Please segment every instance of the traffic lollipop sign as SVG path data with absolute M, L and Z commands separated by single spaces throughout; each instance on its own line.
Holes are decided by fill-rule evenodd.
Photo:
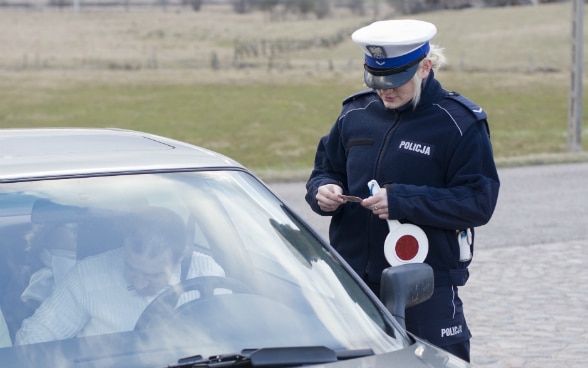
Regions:
M 411 263 L 422 263 L 425 259 L 428 253 L 428 238 L 421 228 L 413 224 L 403 224 L 396 220 L 387 219 L 389 232 L 385 240 L 384 247 L 384 252 L 386 259 L 390 265 L 394 266 Z M 377 194 L 381 189 L 377 181 L 373 180 L 367 183 L 372 195 Z

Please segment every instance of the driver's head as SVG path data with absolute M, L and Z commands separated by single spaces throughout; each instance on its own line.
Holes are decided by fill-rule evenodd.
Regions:
M 150 207 L 136 216 L 131 222 L 132 226 L 128 229 L 132 232 L 125 240 L 125 277 L 129 285 L 129 289 L 134 289 L 139 294 L 145 296 L 151 296 L 156 294 L 168 285 L 170 279 L 175 266 L 179 263 L 186 249 L 185 228 L 183 221 L 179 215 L 168 209 L 161 207 Z

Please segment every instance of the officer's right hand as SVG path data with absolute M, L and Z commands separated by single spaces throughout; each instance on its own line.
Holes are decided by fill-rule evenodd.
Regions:
M 335 211 L 338 207 L 345 203 L 345 200 L 340 198 L 339 195 L 343 193 L 343 189 L 339 186 L 335 184 L 327 184 L 319 187 L 317 192 L 316 199 L 321 210 L 325 212 L 331 212 Z

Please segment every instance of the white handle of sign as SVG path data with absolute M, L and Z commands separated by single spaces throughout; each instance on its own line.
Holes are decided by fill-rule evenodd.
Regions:
M 373 179 L 368 182 L 368 186 L 371 195 L 375 195 L 381 191 L 381 188 L 376 180 Z M 401 224 L 398 220 L 395 220 L 387 219 L 389 230 L 391 232 L 395 229 L 399 227 Z
M 428 240 L 426 235 L 422 229 L 415 225 L 406 223 L 402 224 L 397 220 L 387 220 L 389 229 L 390 230 L 384 242 L 384 254 L 389 264 L 393 266 L 409 263 L 420 263 L 424 261 L 428 253 Z M 369 191 L 373 195 L 377 194 L 381 189 L 376 180 L 372 180 L 368 182 Z

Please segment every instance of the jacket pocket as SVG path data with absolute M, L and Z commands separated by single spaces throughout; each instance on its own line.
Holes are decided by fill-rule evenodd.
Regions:
M 374 139 L 364 138 L 360 139 L 352 139 L 347 142 L 345 146 L 346 150 L 356 146 L 366 146 L 373 145 L 374 143 Z

